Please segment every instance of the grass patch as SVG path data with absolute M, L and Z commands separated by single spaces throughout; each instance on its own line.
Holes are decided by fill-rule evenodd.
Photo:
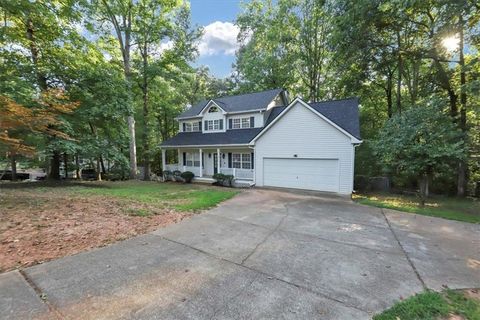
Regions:
M 133 216 L 137 216 L 144 217 L 151 216 L 152 214 L 149 210 L 145 209 L 142 209 L 128 208 L 124 211 L 129 215 Z
M 200 190 L 189 193 L 189 201 L 176 205 L 175 204 L 175 208 L 181 211 L 200 210 L 209 208 L 214 206 L 219 203 L 231 198 L 238 193 L 236 191 L 226 190 L 218 190 L 214 192 L 207 190 Z
M 76 186 L 69 188 L 70 192 L 83 195 L 108 196 L 135 201 L 142 203 L 159 207 L 165 207 L 175 209 L 181 211 L 191 211 L 207 209 L 214 206 L 223 201 L 231 198 L 239 192 L 237 190 L 191 184 L 169 183 L 143 182 L 111 182 L 97 183 L 93 185 L 86 183 L 81 186 Z
M 472 223 L 480 223 L 480 202 L 475 200 L 445 197 L 438 196 L 427 199 L 425 207 L 420 207 L 417 198 L 413 196 L 400 195 L 394 194 L 366 194 L 362 195 L 354 195 L 353 199 L 359 203 L 372 206 L 397 210 L 424 215 Z
M 430 291 L 423 292 L 398 303 L 389 309 L 380 314 L 374 316 L 373 320 L 437 320 L 444 319 L 450 315 L 454 315 L 461 316 L 465 319 L 476 320 L 480 320 L 480 302 L 471 298 L 468 298 L 464 293 L 459 291 L 448 290 L 441 293 Z

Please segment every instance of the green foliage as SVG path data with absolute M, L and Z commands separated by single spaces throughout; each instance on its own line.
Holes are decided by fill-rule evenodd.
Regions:
M 446 292 L 440 293 L 432 291 L 425 291 L 398 303 L 389 309 L 380 314 L 373 317 L 374 320 L 397 320 L 401 319 L 416 320 L 433 320 L 442 319 L 450 315 L 454 315 L 461 316 L 465 319 L 480 319 L 480 303 L 474 299 L 466 297 L 462 292 L 447 290 Z
M 380 158 L 387 169 L 397 172 L 413 175 L 417 177 L 446 169 L 448 164 L 452 163 L 464 157 L 465 146 L 460 133 L 454 123 L 443 111 L 442 101 L 435 100 L 427 105 L 414 107 L 391 118 L 380 132 L 378 139 L 373 146 L 376 155 Z
M 442 296 L 441 294 L 432 291 L 428 291 L 409 298 L 393 306 L 393 307 L 379 315 L 373 317 L 374 320 L 395 320 L 399 319 L 420 320 L 434 320 L 448 315 L 450 310 L 448 304 Z
M 438 196 L 432 197 L 428 199 L 423 207 L 419 206 L 417 197 L 397 194 L 362 194 L 354 196 L 354 200 L 362 204 L 383 208 L 391 209 L 435 217 L 472 223 L 480 223 L 480 203 L 477 201 L 452 197 Z
M 194 173 L 190 172 L 191 171 L 187 171 L 180 174 L 182 175 L 180 175 L 184 180 L 187 183 L 191 183 L 194 177 Z
M 230 187 L 232 186 L 232 184 L 234 177 L 233 175 L 226 175 L 221 173 L 217 173 L 213 175 L 213 179 L 215 179 L 219 185 Z
M 81 186 L 75 186 L 67 188 L 73 195 L 78 194 L 108 196 L 160 207 L 166 207 L 182 211 L 193 211 L 207 209 L 215 205 L 236 195 L 239 192 L 232 190 L 223 190 L 215 187 L 201 186 L 193 184 L 158 183 L 150 182 L 109 182 L 100 184 L 90 183 L 85 183 Z M 139 214 L 137 209 L 136 214 Z

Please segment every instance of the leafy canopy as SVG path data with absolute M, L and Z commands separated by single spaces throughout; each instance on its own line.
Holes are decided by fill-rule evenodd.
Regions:
M 443 112 L 444 105 L 441 100 L 436 99 L 424 106 L 413 107 L 400 114 L 397 114 L 387 121 L 374 144 L 374 149 L 376 154 L 387 168 L 399 172 L 418 176 L 442 169 L 445 165 L 464 157 L 465 147 L 464 142 L 461 138 L 461 133 L 450 117 Z

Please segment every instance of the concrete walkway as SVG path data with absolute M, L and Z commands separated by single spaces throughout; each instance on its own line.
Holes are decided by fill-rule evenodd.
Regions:
M 428 288 L 440 290 L 445 286 L 452 288 L 480 287 L 480 225 L 469 224 L 362 206 L 345 199 L 267 190 L 248 190 L 216 208 L 175 225 L 103 248 L 56 260 L 29 268 L 0 275 L 0 318 L 9 319 L 303 319 L 366 319 L 402 299 Z

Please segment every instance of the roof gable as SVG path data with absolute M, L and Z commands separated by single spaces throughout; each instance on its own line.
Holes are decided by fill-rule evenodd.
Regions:
M 305 102 L 300 98 L 296 98 L 288 107 L 281 107 L 277 110 L 274 109 L 270 115 L 264 128 L 251 142 L 252 144 L 271 127 L 297 103 L 299 103 L 313 112 L 346 135 L 352 138 L 352 142 L 357 143 L 361 142 L 359 129 L 358 98 L 354 98 L 341 100 L 335 100 L 309 104 Z
M 178 118 L 186 118 L 199 116 L 210 101 L 214 102 L 226 112 L 237 112 L 250 111 L 262 109 L 266 109 L 270 102 L 276 98 L 283 90 L 281 89 L 274 89 L 265 91 L 232 96 L 219 97 L 214 99 L 201 101 L 182 113 Z

